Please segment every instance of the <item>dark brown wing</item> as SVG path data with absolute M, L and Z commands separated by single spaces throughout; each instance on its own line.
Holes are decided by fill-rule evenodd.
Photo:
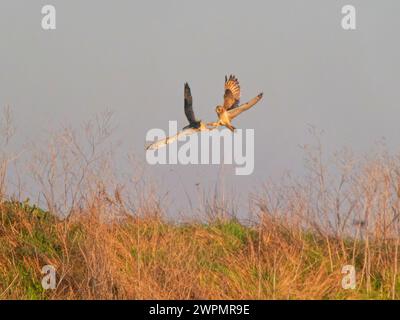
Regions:
M 225 85 L 224 104 L 224 108 L 227 110 L 234 108 L 235 108 L 239 105 L 240 99 L 240 87 L 238 79 L 233 75 L 230 75 L 228 79 L 226 75 L 225 77 Z
M 189 83 L 185 83 L 184 90 L 184 108 L 185 114 L 190 124 L 196 123 L 197 121 L 194 114 L 192 102 L 192 97 L 190 88 L 188 84 Z
M 243 112 L 251 108 L 252 107 L 262 99 L 263 95 L 263 93 L 260 93 L 260 94 L 248 102 L 236 108 L 229 110 L 228 111 L 228 115 L 230 119 L 231 120 L 238 116 L 239 115 Z

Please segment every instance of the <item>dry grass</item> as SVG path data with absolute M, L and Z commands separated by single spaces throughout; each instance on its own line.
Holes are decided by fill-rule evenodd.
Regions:
M 229 208 L 223 203 L 214 200 L 206 203 L 204 217 L 179 224 L 167 220 L 163 213 L 164 203 L 141 175 L 123 181 L 114 174 L 112 152 L 107 142 L 110 133 L 107 120 L 87 124 L 80 136 L 67 128 L 56 134 L 43 147 L 32 150 L 25 173 L 39 186 L 42 204 L 51 212 L 45 211 L 14 195 L 6 197 L 8 167 L 16 158 L 8 158 L 9 153 L 0 154 L 0 185 L 1 189 L 0 218 L 0 299 L 400 299 L 399 257 L 400 171 L 400 159 L 381 151 L 366 158 L 356 158 L 347 151 L 341 152 L 327 162 L 323 161 L 322 147 L 318 141 L 315 148 L 305 147 L 307 175 L 301 181 L 287 176 L 279 185 L 268 183 L 259 194 L 251 196 L 251 203 L 248 209 L 253 221 L 244 223 L 229 215 Z M 355 265 L 357 285 L 355 290 L 345 290 L 341 287 L 342 267 L 349 264 Z M 43 265 L 53 265 L 57 271 L 57 286 L 55 290 L 44 290 L 41 285 Z M 332 163 L 329 168 L 324 163 Z
M 204 225 L 198 222 L 176 225 L 155 217 L 128 218 L 117 223 L 105 223 L 99 219 L 97 208 L 60 222 L 48 213 L 24 204 L 6 202 L 1 207 L 0 248 L 0 290 L 2 299 L 287 299 L 398 298 L 400 281 L 396 273 L 397 241 L 389 239 L 382 241 L 371 239 L 368 244 L 365 240 L 343 239 L 320 235 L 311 231 L 302 231 L 284 221 L 265 215 L 257 226 L 247 227 L 234 220 L 208 222 Z M 341 267 L 353 262 L 357 270 L 357 290 L 343 290 L 341 286 Z M 51 264 L 57 269 L 57 289 L 44 291 L 41 286 L 41 267 Z

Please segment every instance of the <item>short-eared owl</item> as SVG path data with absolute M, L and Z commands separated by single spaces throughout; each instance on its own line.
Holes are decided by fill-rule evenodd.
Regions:
M 264 93 L 261 93 L 257 96 L 251 100 L 239 106 L 240 100 L 240 85 L 238 79 L 234 75 L 230 75 L 229 78 L 225 75 L 225 84 L 224 105 L 218 105 L 215 110 L 218 116 L 219 121 L 208 124 L 214 127 L 222 125 L 228 127 L 232 132 L 236 128 L 230 123 L 233 119 L 243 112 L 249 109 L 262 99 Z

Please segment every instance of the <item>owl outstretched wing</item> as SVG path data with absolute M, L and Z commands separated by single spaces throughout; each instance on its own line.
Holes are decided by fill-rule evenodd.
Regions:
M 245 103 L 238 107 L 234 108 L 231 109 L 227 111 L 230 119 L 231 120 L 238 116 L 239 115 L 243 112 L 251 108 L 252 107 L 262 99 L 263 95 L 263 93 L 260 93 L 260 94 L 251 100 L 246 103 Z

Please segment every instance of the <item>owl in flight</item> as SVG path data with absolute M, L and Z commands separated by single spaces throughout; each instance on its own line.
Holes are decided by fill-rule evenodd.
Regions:
M 184 108 L 185 114 L 189 124 L 180 131 L 176 135 L 168 137 L 164 139 L 157 141 L 146 148 L 148 150 L 154 150 L 171 143 L 179 139 L 180 137 L 190 135 L 202 131 L 207 131 L 209 130 L 205 124 L 201 120 L 197 120 L 194 113 L 193 108 L 193 101 L 190 88 L 188 84 L 189 83 L 185 83 L 184 88 Z
M 235 131 L 235 127 L 231 123 L 231 121 L 243 112 L 249 109 L 262 99 L 264 93 L 261 93 L 257 96 L 251 100 L 246 103 L 239 105 L 240 101 L 240 97 L 241 93 L 239 81 L 234 75 L 230 75 L 229 78 L 225 75 L 225 85 L 224 104 L 217 106 L 215 110 L 218 116 L 219 121 L 207 124 L 213 127 L 217 127 L 222 125 L 228 127 L 231 131 Z

